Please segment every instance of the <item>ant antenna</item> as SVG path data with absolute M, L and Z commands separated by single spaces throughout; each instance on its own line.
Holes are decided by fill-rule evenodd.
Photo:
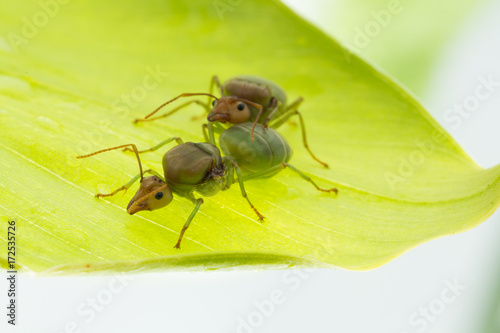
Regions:
M 137 158 L 137 160 L 139 165 L 141 180 L 140 180 L 142 184 L 143 179 L 143 171 L 142 166 L 137 148 L 134 144 L 125 144 L 127 145 L 123 145 L 115 147 L 105 149 L 86 155 L 77 156 L 77 159 L 87 158 L 98 154 L 101 153 L 109 151 L 127 147 L 131 146 L 133 149 Z
M 217 97 L 211 94 L 205 93 L 184 93 L 166 102 L 161 105 L 156 109 L 145 117 L 144 119 L 148 119 L 149 118 L 156 113 L 161 109 L 170 103 L 182 97 L 186 97 L 203 95 L 212 97 L 216 100 L 218 99 Z

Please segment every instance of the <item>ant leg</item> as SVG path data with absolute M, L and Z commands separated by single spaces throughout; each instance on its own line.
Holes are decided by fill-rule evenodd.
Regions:
M 281 170 L 287 167 L 291 169 L 291 170 L 295 172 L 304 179 L 309 182 L 318 190 L 324 192 L 333 192 L 338 193 L 338 190 L 336 188 L 328 189 L 323 189 L 318 186 L 311 178 L 293 166 L 287 163 L 282 163 L 266 170 L 250 174 L 243 177 L 243 181 L 265 178 L 269 178 L 277 173 Z
M 258 113 L 256 118 L 254 122 L 250 132 L 251 134 L 251 140 L 253 143 L 254 139 L 254 134 L 255 128 L 258 123 L 261 116 L 263 112 L 263 108 L 262 106 L 255 103 L 251 103 L 247 101 L 246 103 L 258 108 L 259 109 L 259 113 Z
M 338 192 L 337 188 L 327 189 L 320 188 L 310 177 L 306 175 L 298 169 L 291 165 L 287 163 L 283 163 L 283 167 L 285 168 L 287 167 L 289 168 L 296 173 L 305 180 L 311 183 L 318 191 L 327 192 L 333 192 L 337 194 L 338 194 Z
M 220 133 L 221 133 L 225 130 L 227 129 L 223 127 L 225 126 L 223 126 L 218 122 L 210 122 L 215 129 L 215 132 Z
M 284 164 L 280 164 L 272 167 L 268 169 L 261 171 L 245 175 L 242 178 L 243 181 L 246 181 L 258 179 L 269 178 L 273 176 L 285 168 Z
M 209 93 L 212 94 L 213 94 L 213 90 L 215 84 L 220 91 L 220 95 L 223 96 L 224 88 L 220 82 L 220 81 L 217 75 L 214 75 L 211 80 L 209 88 Z M 210 102 L 210 97 L 208 100 L 208 105 Z
M 209 138 L 209 136 L 207 132 L 208 124 L 202 124 L 202 130 L 205 141 L 206 142 L 214 144 L 211 142 L 211 138 Z
M 201 205 L 204 202 L 202 198 L 195 199 L 194 196 L 191 199 L 196 205 L 184 225 L 180 233 L 179 239 L 174 247 L 174 248 L 179 249 L 180 249 L 180 244 L 184 235 L 185 232 L 188 228 L 191 222 L 195 216 L 199 209 Z
M 145 122 L 157 120 L 159 119 L 168 117 L 175 113 L 183 108 L 184 108 L 193 103 L 200 105 L 205 109 L 207 114 L 209 112 L 208 105 L 201 101 L 197 100 L 194 100 L 184 103 L 168 112 L 168 113 L 156 117 L 148 118 L 141 118 L 135 119 L 134 123 Z M 192 117 L 195 118 L 196 116 Z
M 218 78 L 218 76 L 214 75 L 210 81 L 209 92 L 212 96 L 209 96 L 206 104 L 201 102 L 199 103 L 203 105 L 206 111 L 207 112 L 201 115 L 191 117 L 192 120 L 197 120 L 201 119 L 206 118 L 206 114 L 210 113 L 211 107 L 211 99 L 213 98 L 213 94 L 214 84 L 220 91 L 222 97 L 223 93 L 223 87 L 220 82 Z
M 303 101 L 303 99 L 302 97 L 298 97 L 296 100 L 286 107 L 288 108 L 285 109 L 285 114 L 287 111 L 296 110 L 297 110 Z M 294 121 L 290 119 L 287 119 L 287 121 L 290 125 L 297 126 L 297 123 Z
M 141 175 L 139 174 L 138 174 L 134 177 L 126 184 L 112 192 L 108 194 L 104 194 L 100 193 L 95 194 L 95 197 L 104 197 L 113 196 L 119 192 L 121 191 L 125 191 L 124 194 L 125 194 L 130 187 L 132 185 L 139 179 Z
M 77 156 L 77 159 L 87 158 L 98 154 L 101 153 L 109 151 L 127 147 L 131 146 L 137 158 L 138 163 L 140 172 L 141 183 L 143 179 L 143 171 L 142 166 L 137 148 L 134 144 L 125 144 L 127 145 L 122 145 L 114 147 L 101 150 L 90 154 L 79 156 Z
M 124 195 L 130 187 L 139 179 L 141 175 L 139 174 L 138 174 L 134 177 L 126 184 L 112 192 L 108 194 L 97 193 L 95 196 L 98 197 L 104 197 L 113 196 L 119 192 L 121 191 L 125 191 Z M 165 179 L 160 174 L 153 170 L 149 169 L 149 170 L 144 171 L 144 175 L 148 173 L 156 176 L 163 180 L 165 183 Z
M 295 115 L 294 112 L 300 105 L 303 101 L 303 97 L 300 97 L 292 103 L 286 107 L 283 113 L 277 118 L 273 120 L 272 124 L 268 125 L 271 127 L 275 129 L 279 128 L 283 124 L 288 121 L 291 116 Z
M 142 153 L 155 151 L 165 145 L 175 140 L 177 143 L 179 145 L 185 142 L 179 137 L 173 137 L 163 141 L 157 145 L 145 150 L 138 151 L 139 154 Z M 133 151 L 129 148 L 126 148 L 122 150 L 125 151 Z
M 280 108 L 281 104 L 275 97 L 272 97 L 269 104 L 268 108 L 272 110 L 263 123 L 263 127 L 266 128 L 268 127 L 268 123 L 278 110 Z
M 227 168 L 228 170 L 226 178 L 226 183 L 224 188 L 223 191 L 229 189 L 231 185 L 235 183 L 236 181 L 235 177 L 234 176 L 234 167 L 232 167 L 232 162 L 229 158 L 225 157 L 223 157 L 224 164 L 226 165 L 230 165 L 231 166 Z
M 208 124 L 203 124 L 202 127 L 202 131 L 204 136 L 205 142 L 212 143 L 210 144 L 216 145 L 215 140 L 214 134 L 213 123 L 212 122 L 208 122 Z M 207 131 L 208 129 L 208 133 Z
M 213 75 L 211 81 L 210 80 L 209 90 L 209 94 L 213 95 L 213 90 L 215 84 L 221 91 L 221 97 L 223 93 L 223 89 L 217 75 Z M 210 112 L 211 106 L 210 108 L 210 103 L 212 98 L 210 95 L 207 100 L 207 103 L 204 105 L 206 112 L 205 114 L 198 116 L 194 116 L 190 119 L 194 120 L 198 120 L 206 117 L 206 114 Z
M 289 118 L 293 116 L 294 115 L 293 111 L 288 110 L 277 118 L 272 120 L 268 127 L 270 127 L 274 129 L 276 129 L 280 127 L 289 120 Z
M 301 126 L 302 133 L 303 145 L 309 153 L 311 157 L 319 163 L 323 165 L 325 168 L 329 168 L 328 164 L 320 160 L 315 156 L 311 150 L 308 145 L 307 139 L 305 126 L 302 115 L 301 114 L 297 109 L 296 111 L 295 109 L 294 114 L 298 115 Z
M 245 190 L 243 178 L 240 170 L 239 167 L 235 161 L 231 161 L 231 163 L 235 170 L 238 177 L 238 180 L 242 196 L 246 199 L 250 206 L 258 216 L 260 222 L 264 219 L 264 216 L 259 213 L 259 212 L 253 205 L 249 199 Z
M 311 150 L 308 145 L 306 132 L 305 125 L 303 118 L 301 114 L 298 110 L 294 110 L 290 108 L 292 106 L 300 104 L 302 102 L 302 98 L 301 97 L 290 106 L 286 109 L 289 110 L 285 113 L 278 119 L 273 123 L 269 126 L 273 128 L 278 128 L 284 123 L 291 117 L 295 115 L 299 116 L 300 126 L 301 124 L 302 137 L 303 145 L 309 153 L 311 157 L 326 168 L 329 168 L 328 164 L 318 159 Z
M 164 176 L 157 172 L 151 169 L 149 169 L 144 172 L 145 174 L 148 173 L 152 175 L 156 176 L 162 180 L 162 181 L 166 183 L 166 181 L 164 177 Z

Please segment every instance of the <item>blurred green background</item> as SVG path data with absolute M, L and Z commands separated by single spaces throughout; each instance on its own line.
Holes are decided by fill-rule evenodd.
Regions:
M 480 106 L 473 116 L 456 130 L 443 121 L 444 108 L 460 100 L 473 86 L 477 76 L 493 73 L 493 77 L 500 78 L 499 72 L 500 40 L 496 36 L 500 30 L 498 1 L 485 0 L 435 1 L 430 0 L 410 1 L 358 0 L 311 0 L 306 2 L 298 0 L 284 0 L 288 5 L 353 51 L 392 76 L 417 97 L 427 109 L 482 166 L 490 166 L 500 162 L 500 152 L 497 145 L 500 102 L 496 90 L 494 100 Z M 491 333 L 500 332 L 500 247 L 495 244 L 484 245 L 483 258 L 475 257 L 472 250 L 469 258 L 463 258 L 464 266 L 471 261 L 482 263 L 469 268 L 469 289 L 477 294 L 467 300 L 469 304 L 455 311 L 455 315 L 448 316 L 449 323 L 438 322 L 425 328 L 425 332 L 478 332 Z M 484 241 L 489 242 L 500 239 L 498 232 L 489 238 L 485 236 L 488 230 L 481 230 Z M 457 274 L 457 267 L 451 261 L 448 265 L 450 274 Z M 418 331 L 419 326 L 408 325 L 408 332 Z M 489 223 L 499 223 L 497 214 L 490 218 Z M 486 137 L 482 142 L 479 136 Z M 490 128 L 489 123 L 496 124 Z

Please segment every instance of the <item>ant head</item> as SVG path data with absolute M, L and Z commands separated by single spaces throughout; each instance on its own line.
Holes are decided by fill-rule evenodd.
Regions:
M 208 116 L 206 120 L 211 121 L 228 122 L 233 124 L 237 124 L 249 121 L 251 116 L 250 106 L 255 106 L 255 103 L 242 99 L 237 98 L 232 96 L 224 96 L 213 101 L 213 106 L 212 110 Z
M 154 210 L 162 208 L 168 205 L 172 201 L 173 197 L 171 190 L 165 182 L 156 176 L 151 176 L 149 177 L 145 177 L 141 183 L 140 187 L 128 205 L 127 212 L 132 215 L 139 211 L 146 210 Z

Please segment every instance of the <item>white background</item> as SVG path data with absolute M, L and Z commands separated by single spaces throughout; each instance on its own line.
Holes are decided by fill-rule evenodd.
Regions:
M 82 278 L 73 277 L 55 278 L 35 278 L 25 275 L 19 276 L 18 325 L 14 328 L 6 325 L 3 313 L 0 327 L 2 332 L 243 332 L 353 332 L 414 333 L 421 327 L 410 324 L 410 317 L 421 308 L 437 303 L 447 286 L 445 281 L 456 282 L 467 287 L 431 321 L 425 331 L 432 333 L 463 333 L 478 332 L 484 316 L 490 309 L 490 295 L 500 281 L 500 215 L 497 211 L 488 221 L 465 233 L 436 240 L 420 246 L 376 270 L 367 272 L 353 272 L 341 270 L 288 271 L 264 271 L 145 274 L 128 275 L 125 286 L 113 276 Z M 470 16 L 436 66 L 432 81 L 427 92 L 419 97 L 430 112 L 457 140 L 481 166 L 488 167 L 500 163 L 500 111 L 500 88 L 455 129 L 443 119 L 444 112 L 473 93 L 480 75 L 486 78 L 490 74 L 500 82 L 500 19 L 500 3 L 493 1 Z M 319 25 L 326 25 L 317 15 L 322 1 L 287 1 L 303 15 Z M 91 318 L 90 303 L 96 297 L 105 303 Z M 6 282 L 2 277 L 0 285 L 0 304 L 6 304 Z M 271 295 L 281 292 L 278 303 L 270 306 Z M 254 326 L 242 327 L 242 321 Z M 497 309 L 499 320 L 500 333 L 500 309 Z M 262 311 L 256 303 L 265 307 Z

